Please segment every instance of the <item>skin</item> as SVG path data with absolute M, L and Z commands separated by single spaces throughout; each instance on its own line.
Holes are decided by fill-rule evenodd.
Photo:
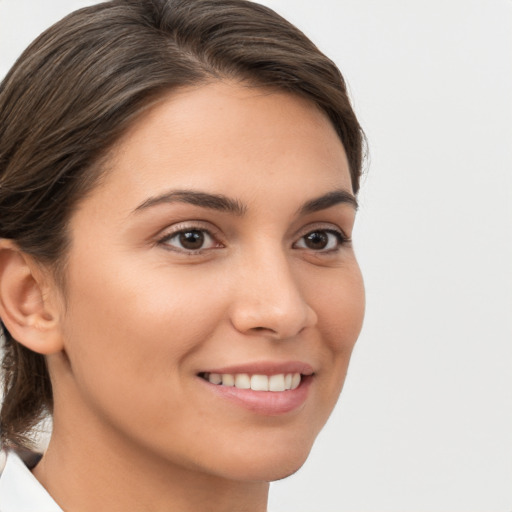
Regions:
M 363 282 L 350 241 L 340 242 L 333 231 L 351 237 L 355 214 L 354 205 L 345 200 L 313 212 L 300 212 L 308 201 L 342 189 L 348 197 L 352 191 L 345 151 L 329 120 L 312 103 L 292 95 L 229 83 L 214 83 L 168 95 L 139 119 L 113 150 L 104 179 L 80 205 L 70 220 L 71 245 L 66 270 L 66 293 L 55 284 L 48 287 L 45 300 L 51 304 L 58 348 L 47 356 L 55 397 L 53 435 L 48 450 L 33 472 L 65 511 L 265 511 L 269 482 L 292 474 L 303 464 L 316 437 L 334 407 L 342 387 L 353 347 L 361 328 L 364 306 Z M 213 394 L 197 374 L 208 369 L 258 362 L 302 361 L 315 370 L 306 400 L 300 407 L 286 414 L 261 415 Z M 240 205 L 244 213 L 218 210 L 182 201 L 154 200 L 173 189 L 223 195 Z M 189 229 L 209 231 L 199 252 L 184 248 L 175 232 Z M 327 249 L 309 248 L 304 236 L 319 231 L 328 241 Z

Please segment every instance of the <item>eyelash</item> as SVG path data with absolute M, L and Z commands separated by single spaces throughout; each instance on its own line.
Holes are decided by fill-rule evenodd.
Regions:
M 178 229 L 160 238 L 157 243 L 177 252 L 192 256 L 200 254 L 211 249 L 224 247 L 221 242 L 218 242 L 216 236 L 211 233 L 211 231 L 201 226 L 194 226 L 192 225 L 185 228 Z M 309 231 L 300 237 L 298 241 L 293 244 L 294 248 L 309 250 L 317 254 L 324 254 L 335 253 L 343 246 L 351 243 L 351 239 L 344 234 L 341 230 L 322 228 L 317 228 Z M 196 233 L 201 235 L 203 239 L 208 238 L 214 246 L 206 248 L 202 247 L 198 249 L 191 249 L 183 247 L 179 248 L 171 245 L 169 242 L 174 239 L 178 239 L 182 235 Z M 309 236 L 320 233 L 330 235 L 335 237 L 336 246 L 325 249 L 323 248 L 319 250 L 311 249 L 304 245 L 303 247 L 296 247 L 300 242 L 305 240 Z M 327 242 L 332 243 L 332 239 Z
M 335 247 L 330 248 L 326 249 L 317 250 L 306 247 L 299 247 L 308 250 L 309 249 L 316 253 L 325 254 L 333 253 L 338 251 L 341 247 L 350 243 L 351 241 L 340 229 L 340 231 L 332 229 L 321 228 L 317 228 L 310 231 L 301 237 L 300 237 L 299 241 L 294 244 L 295 247 L 300 241 L 304 241 L 309 236 L 316 234 L 325 234 L 333 236 L 335 239 Z
M 168 233 L 157 241 L 160 245 L 165 246 L 171 250 L 182 253 L 186 255 L 196 255 L 208 250 L 215 248 L 215 247 L 192 249 L 174 247 L 169 242 L 183 235 L 193 233 L 198 233 L 204 238 L 209 238 L 213 244 L 219 247 L 223 247 L 222 243 L 217 241 L 217 237 L 211 233 L 211 231 L 201 226 L 191 226 L 175 229 L 177 230 Z

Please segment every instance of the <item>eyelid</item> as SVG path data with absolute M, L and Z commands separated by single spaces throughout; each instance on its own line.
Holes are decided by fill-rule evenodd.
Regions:
M 159 232 L 156 238 L 155 244 L 161 245 L 170 250 L 188 255 L 195 255 L 216 248 L 224 247 L 223 242 L 219 239 L 221 238 L 219 230 L 214 226 L 203 221 L 195 220 L 188 221 L 183 221 L 172 225 Z M 215 247 L 202 248 L 197 250 L 181 249 L 175 247 L 170 244 L 166 243 L 166 241 L 178 235 L 188 231 L 199 231 L 205 233 L 216 243 Z
M 336 225 L 329 223 L 330 224 L 320 223 L 315 223 L 302 228 L 297 235 L 296 240 L 293 244 L 294 248 L 297 248 L 301 250 L 308 250 L 318 254 L 324 253 L 326 254 L 335 252 L 345 245 L 349 245 L 353 240 L 347 235 L 343 229 Z M 308 235 L 315 232 L 322 232 L 329 233 L 337 237 L 339 243 L 336 248 L 315 250 L 307 247 L 296 247 L 296 245 Z
M 329 222 L 313 222 L 301 228 L 296 232 L 295 238 L 300 238 L 306 236 L 306 235 L 315 231 L 329 231 L 335 233 L 339 233 L 344 240 L 350 241 L 350 236 L 347 235 L 344 229 L 340 227 L 337 223 Z

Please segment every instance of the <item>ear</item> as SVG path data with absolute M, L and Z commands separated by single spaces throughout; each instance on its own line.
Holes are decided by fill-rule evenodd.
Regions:
M 54 281 L 47 276 L 31 257 L 24 253 L 10 240 L 0 239 L 0 318 L 13 338 L 30 350 L 42 354 L 48 355 L 61 351 L 63 347 L 59 319 L 59 311 L 57 299 L 57 288 L 50 285 Z

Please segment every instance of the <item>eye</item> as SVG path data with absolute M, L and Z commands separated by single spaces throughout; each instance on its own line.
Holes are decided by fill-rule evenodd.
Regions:
M 189 229 L 183 229 L 166 236 L 159 241 L 161 243 L 172 248 L 172 249 L 184 252 L 198 252 L 202 250 L 211 249 L 220 245 L 207 230 L 203 229 L 187 228 Z
M 334 230 L 318 229 L 313 231 L 312 231 L 300 238 L 298 242 L 293 246 L 297 248 L 313 250 L 313 251 L 326 252 L 333 251 L 337 249 L 344 243 L 348 241 L 342 233 Z

